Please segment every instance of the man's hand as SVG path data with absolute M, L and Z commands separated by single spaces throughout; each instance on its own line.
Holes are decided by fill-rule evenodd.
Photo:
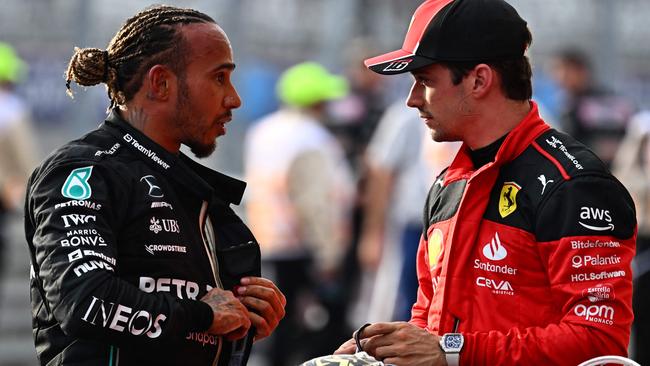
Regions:
M 251 323 L 256 329 L 255 341 L 269 336 L 277 326 L 285 314 L 286 298 L 273 282 L 267 279 L 256 277 L 246 277 L 241 279 L 241 286 L 238 286 L 235 290 L 240 301 L 250 310 L 249 315 Z
M 356 349 L 356 345 L 355 340 L 351 338 L 340 346 L 334 353 L 335 354 L 351 354 L 355 353 Z
M 393 322 L 389 323 L 375 323 L 365 328 L 361 335 L 362 339 L 361 343 L 363 350 L 375 358 L 382 361 L 386 364 L 393 364 L 399 366 L 447 366 L 446 359 L 439 345 L 439 337 L 409 323 L 403 322 Z M 349 340 L 340 347 L 335 353 L 353 353 L 355 346 L 353 340 Z
M 213 313 L 213 321 L 211 326 L 207 332 L 216 335 L 224 336 L 229 340 L 235 340 L 244 337 L 251 325 L 251 321 L 249 318 L 249 313 L 245 306 L 234 296 L 232 292 L 216 288 L 214 288 L 199 300 L 211 306 Z

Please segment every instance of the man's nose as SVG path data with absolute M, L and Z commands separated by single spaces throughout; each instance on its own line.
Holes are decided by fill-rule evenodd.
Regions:
M 224 102 L 224 106 L 227 108 L 231 109 L 235 109 L 241 107 L 242 103 L 241 99 L 234 87 L 233 87 L 231 93 L 225 97 Z
M 409 95 L 406 102 L 407 106 L 413 108 L 420 108 L 422 105 L 422 89 L 421 85 L 417 82 L 414 82 L 409 93 Z

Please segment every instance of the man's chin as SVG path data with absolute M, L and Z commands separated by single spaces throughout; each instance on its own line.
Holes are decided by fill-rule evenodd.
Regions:
M 194 144 L 188 145 L 190 148 L 192 153 L 198 158 L 205 158 L 209 156 L 215 151 L 216 147 L 216 141 L 213 142 L 213 143 L 205 145 L 206 144 Z

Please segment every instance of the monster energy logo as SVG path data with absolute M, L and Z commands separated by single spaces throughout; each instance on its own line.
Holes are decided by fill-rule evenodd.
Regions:
M 69 198 L 77 200 L 84 200 L 90 198 L 92 193 L 92 190 L 88 182 L 92 172 L 92 166 L 88 166 L 86 167 L 78 168 L 71 171 L 62 187 L 61 192 L 63 196 Z

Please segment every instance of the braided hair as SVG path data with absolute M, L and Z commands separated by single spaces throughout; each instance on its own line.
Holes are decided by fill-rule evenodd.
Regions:
M 184 75 L 186 64 L 186 46 L 176 25 L 195 23 L 216 23 L 211 17 L 196 10 L 160 5 L 145 9 L 127 20 L 110 42 L 106 50 L 95 48 L 76 48 L 65 73 L 67 93 L 73 97 L 70 86 L 71 80 L 82 86 L 90 86 L 106 82 L 110 104 L 109 109 L 125 103 L 131 99 L 141 87 L 144 75 L 154 65 L 159 64 L 168 65 L 181 79 Z

